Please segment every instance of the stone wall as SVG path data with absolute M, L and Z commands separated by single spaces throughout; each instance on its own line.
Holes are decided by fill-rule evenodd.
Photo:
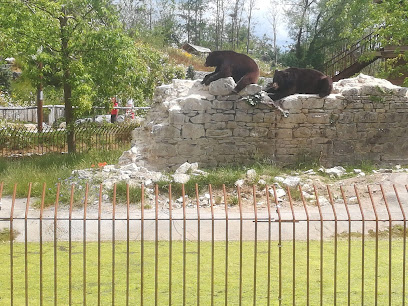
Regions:
M 249 164 L 257 160 L 270 160 L 280 164 L 289 164 L 301 161 L 319 160 L 322 165 L 330 166 L 366 160 L 379 164 L 408 163 L 408 89 L 395 86 L 387 81 L 362 75 L 355 78 L 343 80 L 335 83 L 334 93 L 325 98 L 320 98 L 315 95 L 294 95 L 281 100 L 281 107 L 289 112 L 287 118 L 275 107 L 261 103 L 252 106 L 239 95 L 218 95 L 211 88 L 201 85 L 199 81 L 174 80 L 172 84 L 163 86 L 157 88 L 150 111 L 144 125 L 133 132 L 133 148 L 122 155 L 120 163 L 135 162 L 156 170 L 174 168 L 185 162 L 198 162 L 200 167 L 236 164 Z M 227 82 L 220 85 L 228 89 L 231 85 Z

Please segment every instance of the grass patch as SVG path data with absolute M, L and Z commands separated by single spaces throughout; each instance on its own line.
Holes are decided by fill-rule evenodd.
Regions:
M 127 183 L 125 182 L 120 182 L 116 184 L 116 200 L 118 204 L 127 204 Z M 129 186 L 129 203 L 132 204 L 137 204 L 141 202 L 142 196 L 142 191 L 140 186 Z M 111 192 L 110 194 L 109 192 L 110 199 L 112 202 L 113 192 Z
M 0 243 L 2 243 L 12 240 L 10 239 L 15 240 L 16 238 L 19 234 L 19 232 L 15 230 L 14 229 L 12 235 L 11 232 L 9 228 L 5 228 L 5 229 L 0 230 Z
M 279 265 L 282 272 L 282 304 L 292 305 L 293 282 L 295 282 L 295 299 L 297 304 L 304 304 L 307 294 L 306 269 L 308 261 L 310 266 L 310 305 L 320 304 L 320 264 L 322 259 L 323 269 L 323 304 L 333 305 L 334 285 L 334 241 L 326 241 L 322 244 L 324 257 L 320 258 L 320 241 L 310 241 L 310 257 L 307 256 L 307 244 L 303 241 L 296 241 L 295 262 L 295 277 L 293 273 L 293 243 L 289 241 L 282 241 L 282 247 L 278 247 L 277 241 L 272 241 L 271 248 L 270 292 L 272 304 L 278 304 L 279 280 Z M 187 241 L 185 257 L 183 255 L 183 242 L 173 240 L 172 249 L 172 304 L 181 306 L 183 299 L 183 262 L 185 258 L 186 292 L 186 305 L 195 305 L 197 298 L 197 271 L 198 245 L 196 241 Z M 242 305 L 251 305 L 254 297 L 254 241 L 244 241 L 242 245 Z M 258 240 L 256 258 L 256 291 L 255 299 L 258 305 L 266 305 L 268 274 L 268 242 Z M 228 304 L 237 305 L 239 296 L 240 248 L 239 241 L 229 241 L 228 246 Z M 58 242 L 56 247 L 58 264 L 57 269 L 58 294 L 57 305 L 68 305 L 69 264 L 69 246 L 67 242 Z M 86 246 L 86 264 L 87 304 L 92 305 L 97 304 L 98 282 L 98 244 L 90 241 Z M 102 242 L 100 246 L 101 261 L 100 268 L 101 300 L 103 304 L 112 304 L 112 242 Z M 130 262 L 129 269 L 129 299 L 139 304 L 141 293 L 141 241 L 131 241 L 129 245 Z M 150 305 L 155 299 L 155 243 L 145 240 L 143 252 L 144 282 L 143 296 L 144 302 Z M 224 305 L 226 242 L 219 241 L 214 243 L 214 305 Z M 362 269 L 361 240 L 353 239 L 351 243 L 351 253 L 350 270 L 351 276 L 350 291 L 351 305 L 361 304 L 361 281 Z M 168 305 L 169 293 L 169 243 L 161 240 L 158 244 L 158 305 Z M 126 261 L 127 247 L 126 243 L 117 241 L 115 247 L 115 304 L 124 305 L 126 300 Z M 211 297 L 211 260 L 212 246 L 210 242 L 200 242 L 200 304 L 209 305 Z M 340 240 L 337 246 L 337 305 L 347 305 L 348 269 L 348 241 Z M 83 244 L 78 242 L 73 242 L 71 251 L 72 257 L 72 304 L 82 304 L 83 288 Z M 367 240 L 365 245 L 364 266 L 364 274 L 365 303 L 372 304 L 375 299 L 375 240 Z M 31 303 L 35 304 L 39 303 L 39 243 L 28 243 L 28 295 Z M 402 295 L 403 241 L 397 239 L 392 242 L 392 301 L 400 304 Z M 24 304 L 25 295 L 24 274 L 25 268 L 24 243 L 14 243 L 14 288 L 14 301 L 16 305 Z M 54 288 L 54 250 L 53 243 L 44 243 L 43 248 L 43 295 L 45 304 L 52 304 Z M 388 304 L 388 273 L 389 269 L 388 240 L 379 240 L 378 305 Z M 10 304 L 10 244 L 0 244 L 0 263 L 3 271 L 0 276 L 0 303 L 5 305 Z M 280 251 L 282 256 L 282 263 L 278 261 Z
M 15 183 L 17 186 L 16 193 L 17 197 L 27 197 L 28 186 L 31 181 L 32 189 L 31 196 L 41 198 L 44 182 L 46 186 L 45 204 L 50 205 L 54 203 L 56 196 L 56 184 L 61 182 L 61 201 L 63 202 L 70 198 L 70 184 L 72 177 L 72 170 L 89 168 L 93 165 L 97 165 L 99 163 L 116 164 L 123 150 L 113 150 L 111 151 L 94 151 L 86 153 L 74 154 L 48 154 L 41 156 L 32 156 L 13 160 L 5 158 L 0 158 L 0 175 L 3 182 L 7 182 L 4 186 L 3 195 L 12 195 Z M 75 194 L 77 201 L 83 198 L 82 192 L 78 191 L 85 188 L 82 186 L 77 186 Z

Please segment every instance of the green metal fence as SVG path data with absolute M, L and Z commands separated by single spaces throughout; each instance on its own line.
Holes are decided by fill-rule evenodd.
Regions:
M 57 129 L 50 127 L 45 128 L 40 132 L 35 128 L 28 128 L 23 125 L 12 125 L 0 129 L 0 148 L 1 156 L 6 157 L 36 154 L 55 153 L 64 153 L 68 151 L 67 139 L 68 129 Z M 129 146 L 131 141 L 131 132 L 139 125 L 134 123 L 127 123 L 125 124 L 106 124 L 102 125 L 90 124 L 75 125 L 74 129 L 76 148 L 77 153 L 85 152 L 91 149 L 106 150 L 125 148 Z

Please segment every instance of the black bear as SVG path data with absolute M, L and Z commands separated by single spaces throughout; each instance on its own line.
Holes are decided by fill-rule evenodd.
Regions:
M 333 83 L 332 79 L 319 71 L 313 69 L 301 68 L 289 68 L 281 71 L 276 70 L 274 76 L 273 81 L 265 91 L 268 92 L 269 97 L 276 101 L 290 95 L 298 93 L 299 94 L 317 94 L 321 97 L 325 97 L 331 93 L 333 87 Z
M 237 53 L 233 51 L 213 51 L 206 58 L 205 66 L 210 67 L 216 67 L 214 72 L 206 75 L 203 80 L 202 84 L 208 85 L 212 82 L 221 78 L 232 77 L 237 84 L 233 91 L 237 93 L 250 84 L 256 84 L 259 77 L 259 68 L 255 61 L 248 56 L 244 54 Z

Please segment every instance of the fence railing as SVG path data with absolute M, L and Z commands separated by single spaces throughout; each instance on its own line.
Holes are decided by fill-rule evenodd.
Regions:
M 12 106 L 6 107 L 0 106 L 0 119 L 6 120 L 14 122 L 28 122 L 37 123 L 38 119 L 37 106 L 30 106 L 26 107 L 20 106 Z M 65 114 L 65 105 L 43 105 L 43 119 L 46 124 L 50 125 L 54 125 L 59 119 L 64 118 Z M 118 116 L 125 116 L 129 113 L 142 113 L 151 107 L 115 107 L 118 111 Z M 107 115 L 110 113 L 103 107 L 93 107 L 90 111 L 83 115 L 88 117 L 89 120 L 95 121 L 96 116 Z
M 359 61 L 361 56 L 370 51 L 378 51 L 381 47 L 379 42 L 378 35 L 374 33 L 370 33 L 364 37 L 356 43 L 345 49 L 323 64 L 322 71 L 326 74 L 334 78 L 340 73 L 351 66 Z
M 25 303 L 52 304 L 95 304 L 106 303 L 152 305 L 233 304 L 338 305 L 375 304 L 402 305 L 406 303 L 406 211 L 408 207 L 408 187 L 404 182 L 397 186 L 372 185 L 367 187 L 345 186 L 335 189 L 328 186 L 314 187 L 306 193 L 301 189 L 287 189 L 287 199 L 279 200 L 276 187 L 226 189 L 224 185 L 219 191 L 209 185 L 207 196 L 200 196 L 197 184 L 193 195 L 188 198 L 182 185 L 181 196 L 172 192 L 172 186 L 168 185 L 168 192 L 161 192 L 158 187 L 136 189 L 127 185 L 125 189 L 120 189 L 115 185 L 107 200 L 102 186 L 87 186 L 79 192 L 72 186 L 68 204 L 59 203 L 59 184 L 53 206 L 45 207 L 46 186 L 38 201 L 31 198 L 31 183 L 25 199 L 16 198 L 16 184 L 12 196 L 3 197 L 0 213 L 0 256 L 2 271 L 0 278 L 0 304 L 20 305 Z M 313 194 L 313 199 L 305 199 L 305 194 Z M 74 195 L 81 191 L 81 201 Z M 135 200 L 134 192 L 140 200 Z
M 36 127 L 28 128 L 23 125 L 10 125 L 0 129 L 0 153 L 2 157 L 36 154 L 55 153 L 59 152 L 64 153 L 68 151 L 67 139 L 68 129 L 55 129 L 51 127 L 44 128 L 40 133 Z M 77 153 L 85 152 L 91 149 L 102 150 L 109 150 L 130 147 L 131 139 L 131 133 L 139 124 L 132 123 L 130 124 L 108 124 L 104 125 L 86 124 L 78 125 L 74 128 L 76 148 Z

